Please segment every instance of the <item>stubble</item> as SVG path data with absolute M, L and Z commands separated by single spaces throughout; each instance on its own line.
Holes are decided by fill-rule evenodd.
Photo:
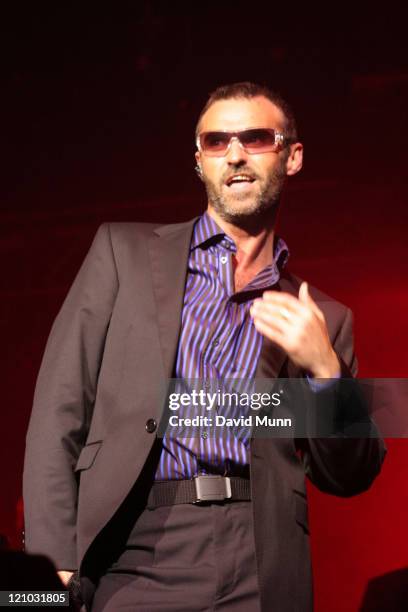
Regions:
M 216 184 L 205 177 L 203 178 L 209 202 L 213 209 L 224 221 L 240 226 L 244 225 L 249 221 L 258 219 L 266 215 L 276 215 L 286 177 L 286 161 L 282 159 L 282 163 L 278 167 L 273 169 L 265 181 L 262 181 L 260 177 L 255 175 L 256 180 L 254 193 L 250 194 L 244 192 L 240 193 L 228 192 L 229 188 L 225 186 L 225 177 L 220 182 L 220 184 Z M 246 172 L 254 175 L 253 171 L 242 166 L 229 170 L 229 175 Z

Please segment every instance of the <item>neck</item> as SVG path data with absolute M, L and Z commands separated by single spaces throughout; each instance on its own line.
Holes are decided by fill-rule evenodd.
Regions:
M 209 206 L 207 212 L 227 235 L 234 240 L 237 247 L 237 263 L 244 268 L 248 268 L 254 266 L 262 268 L 272 263 L 273 259 L 273 244 L 275 232 L 274 228 L 275 226 L 276 214 L 263 215 L 252 217 L 244 221 L 237 224 L 224 220 L 213 208 Z

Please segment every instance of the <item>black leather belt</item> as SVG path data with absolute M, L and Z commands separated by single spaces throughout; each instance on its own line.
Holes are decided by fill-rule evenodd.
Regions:
M 156 481 L 153 484 L 147 502 L 147 507 L 151 509 L 161 506 L 192 503 L 195 504 L 225 501 L 248 501 L 251 499 L 250 490 L 250 483 L 249 479 L 238 477 L 226 477 L 219 475 L 199 475 L 190 480 Z

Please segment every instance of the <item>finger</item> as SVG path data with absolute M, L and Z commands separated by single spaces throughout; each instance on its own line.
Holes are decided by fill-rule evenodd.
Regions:
M 301 303 L 308 307 L 312 309 L 315 314 L 321 319 L 325 319 L 322 312 L 313 299 L 310 294 L 309 291 L 308 283 L 304 281 L 301 285 L 299 289 L 299 299 Z
M 285 348 L 285 334 L 276 328 L 264 322 L 260 318 L 254 319 L 254 324 L 257 331 L 270 340 L 274 342 L 283 348 Z
M 299 300 L 304 304 L 308 304 L 311 298 L 309 293 L 308 290 L 308 286 L 307 282 L 302 282 L 299 289 Z
M 308 315 L 309 307 L 305 305 L 298 299 L 292 295 L 288 293 L 273 291 L 268 291 L 263 293 L 262 300 L 269 304 L 273 304 L 287 309 L 288 311 L 298 315 L 299 316 L 303 316 Z
M 253 316 L 253 321 L 257 330 L 260 324 L 263 326 L 263 330 L 268 332 L 266 335 L 272 339 L 275 339 L 275 336 L 285 338 L 291 337 L 293 334 L 291 333 L 293 329 L 292 325 L 283 319 L 277 317 L 273 317 L 267 314 L 262 314 Z
M 299 324 L 300 320 L 297 314 L 290 311 L 285 307 L 272 304 L 260 300 L 254 303 L 250 311 L 251 316 L 256 317 L 256 316 L 263 317 L 266 321 L 270 321 L 272 323 L 282 321 L 295 325 Z

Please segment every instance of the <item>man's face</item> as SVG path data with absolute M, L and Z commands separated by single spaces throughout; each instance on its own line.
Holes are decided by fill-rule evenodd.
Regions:
M 231 223 L 238 223 L 276 207 L 278 203 L 287 172 L 288 150 L 255 154 L 247 154 L 238 141 L 233 140 L 227 153 L 222 157 L 210 157 L 201 152 L 196 152 L 196 158 L 202 169 L 202 177 L 207 191 L 209 211 L 213 210 L 224 220 Z M 216 131 L 238 131 L 257 127 L 273 128 L 283 133 L 284 118 L 281 110 L 265 97 L 259 96 L 249 99 L 244 98 L 221 100 L 214 103 L 202 117 L 199 132 Z M 249 180 L 230 180 L 235 175 L 247 175 Z

